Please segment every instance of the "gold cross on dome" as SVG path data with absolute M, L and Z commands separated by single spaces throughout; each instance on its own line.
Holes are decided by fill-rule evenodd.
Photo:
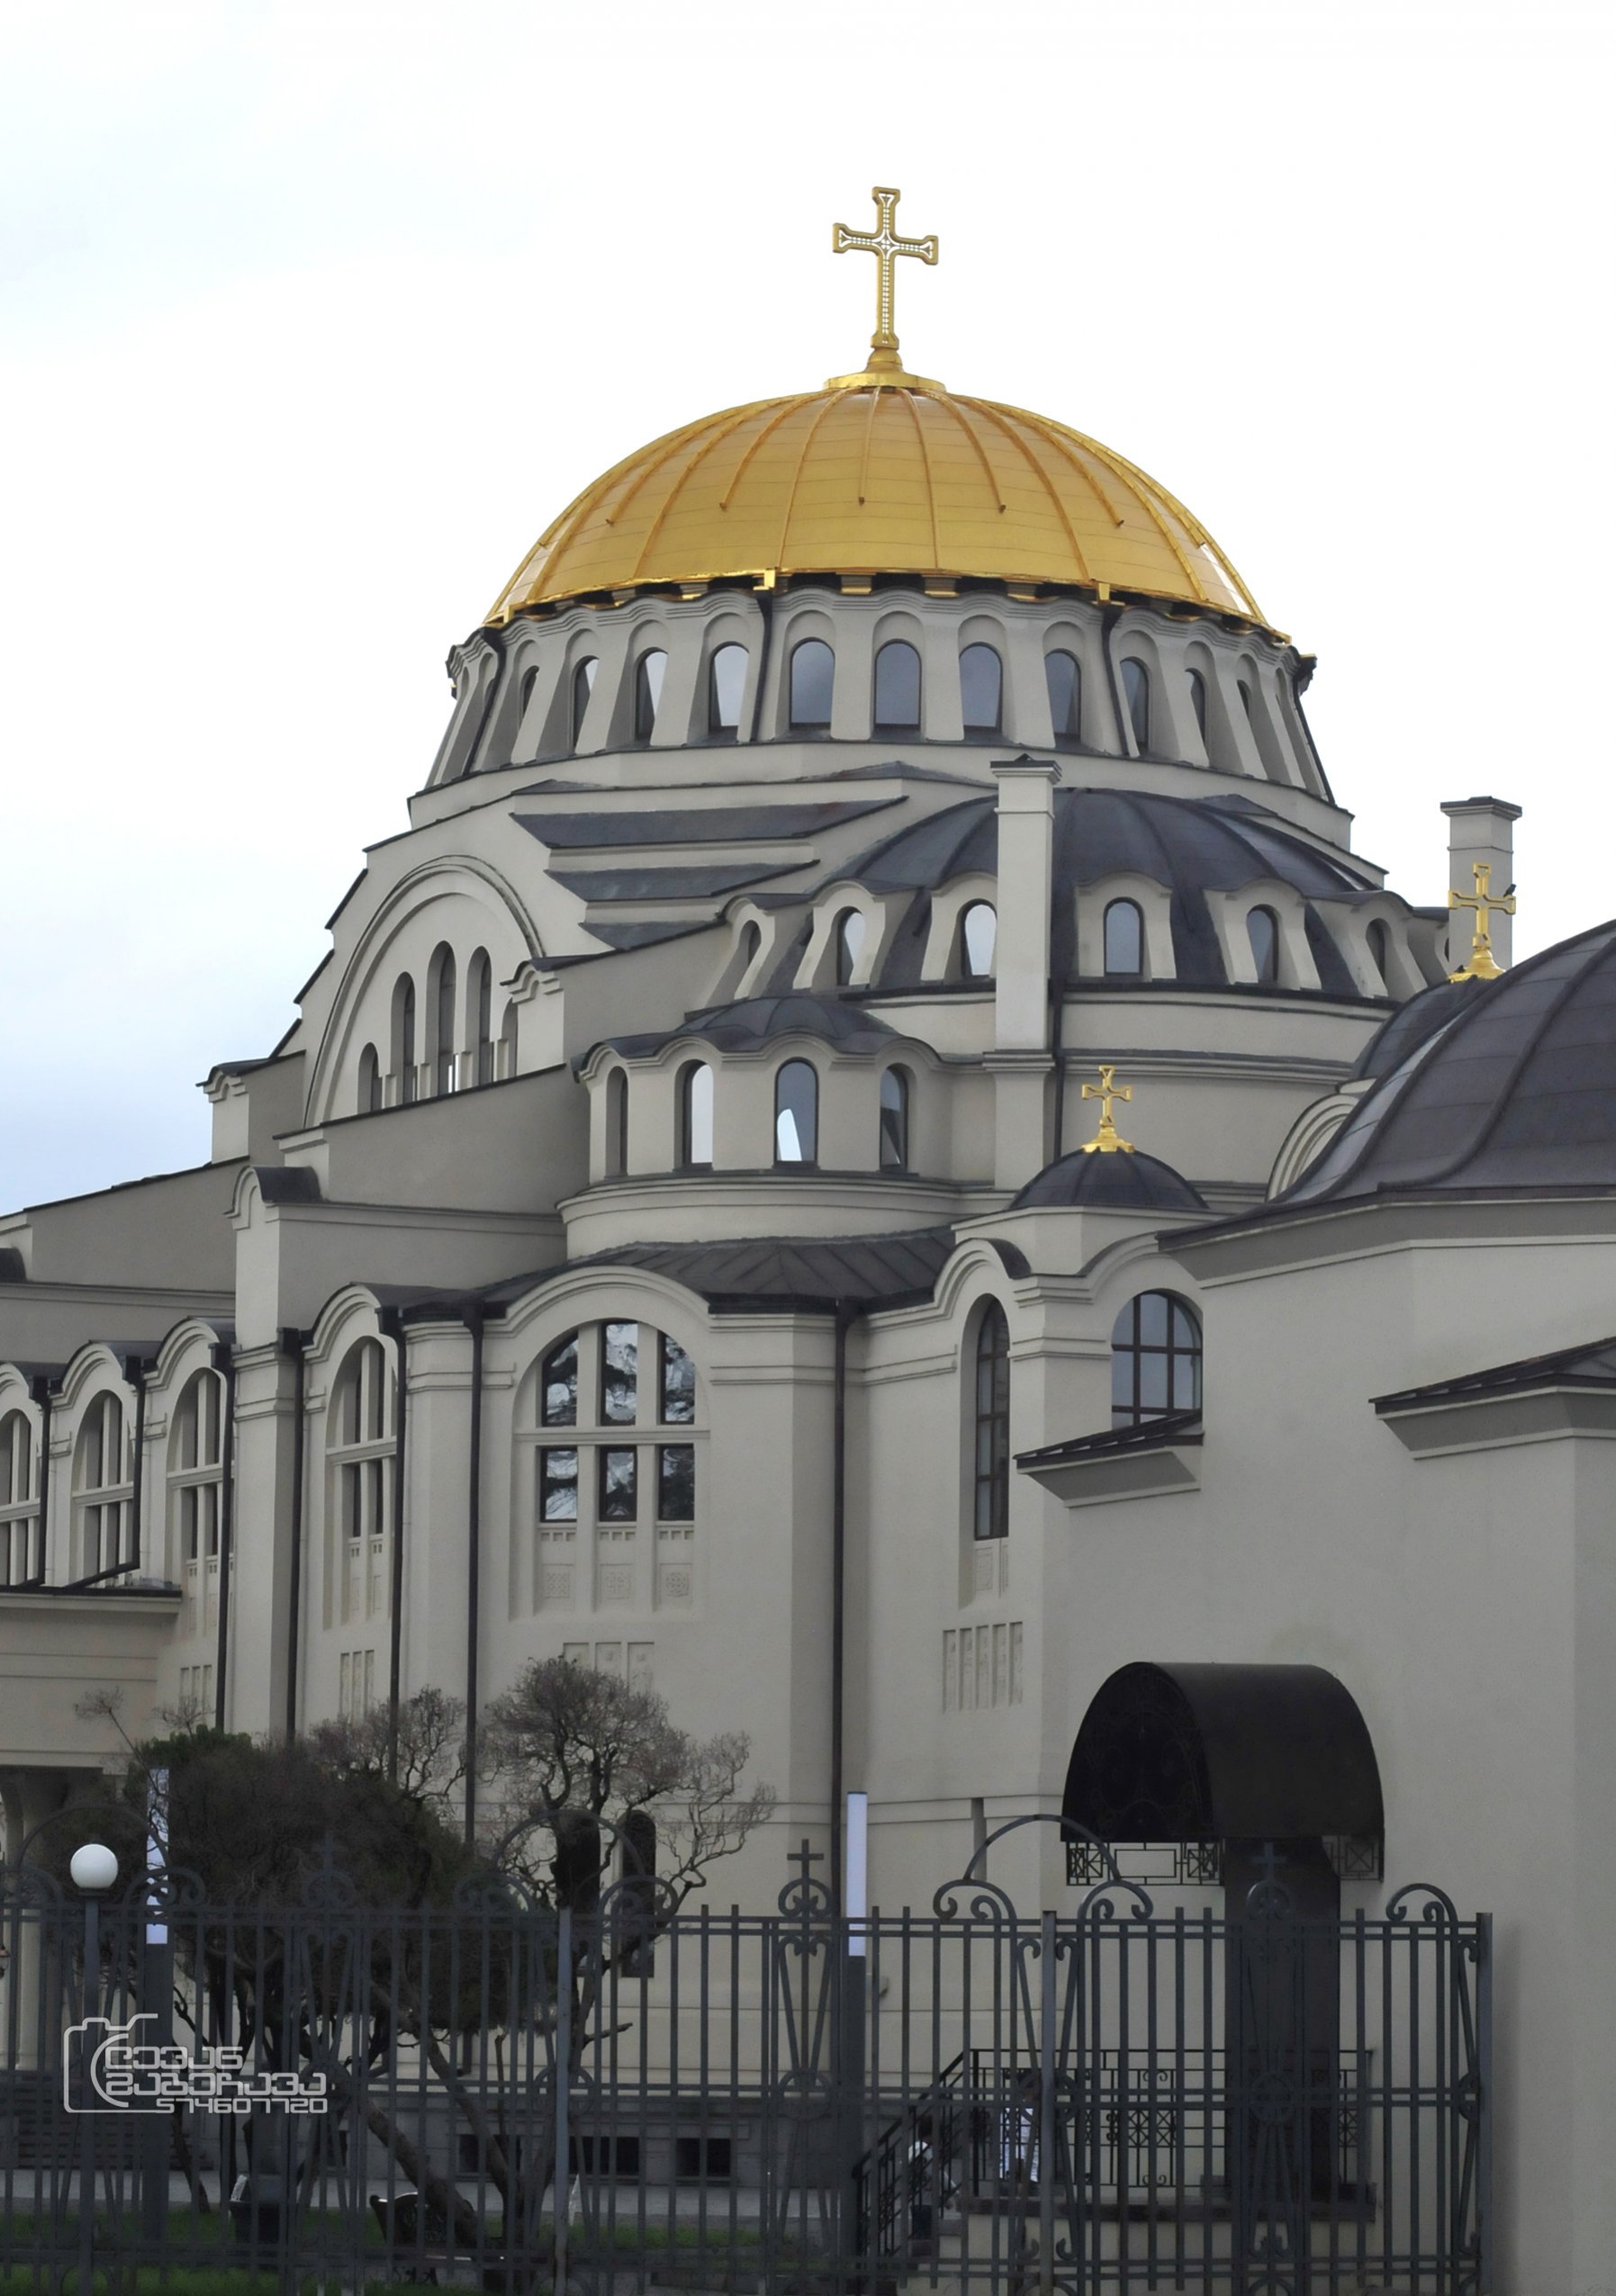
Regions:
M 866 251 L 877 257 L 877 325 L 871 338 L 871 368 L 898 367 L 898 338 L 894 326 L 894 264 L 899 257 L 914 257 L 932 266 L 938 262 L 939 243 L 935 234 L 920 239 L 903 238 L 895 231 L 894 216 L 901 194 L 897 188 L 875 186 L 871 193 L 877 208 L 877 228 L 872 231 L 856 231 L 839 221 L 833 226 L 833 252 Z
M 1083 1153 L 1133 1152 L 1133 1144 L 1123 1139 L 1116 1130 L 1113 1114 L 1115 1101 L 1132 1102 L 1133 1087 L 1115 1085 L 1115 1067 L 1103 1063 L 1099 1067 L 1100 1084 L 1083 1083 L 1080 1094 L 1081 1100 L 1098 1099 L 1101 1103 L 1099 1128 L 1094 1139 L 1083 1144 Z
M 1491 864 L 1478 862 L 1472 865 L 1476 891 L 1468 895 L 1449 891 L 1448 905 L 1450 912 L 1467 908 L 1475 913 L 1472 952 L 1465 964 L 1448 977 L 1451 981 L 1499 978 L 1503 970 L 1492 953 L 1490 924 L 1494 912 L 1513 916 L 1517 906 L 1512 888 L 1497 897 L 1490 894 Z

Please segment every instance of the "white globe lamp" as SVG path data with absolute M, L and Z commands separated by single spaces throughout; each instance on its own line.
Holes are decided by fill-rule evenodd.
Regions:
M 105 1845 L 92 1842 L 81 1846 L 72 1856 L 69 1871 L 74 1883 L 82 1892 L 100 1894 L 110 1889 L 116 1881 L 119 1869 L 115 1854 Z

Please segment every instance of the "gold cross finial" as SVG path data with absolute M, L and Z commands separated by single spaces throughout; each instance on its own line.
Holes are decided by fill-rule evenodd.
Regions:
M 1475 913 L 1472 952 L 1465 964 L 1448 977 L 1451 981 L 1499 978 L 1503 969 L 1493 955 L 1491 942 L 1491 915 L 1495 912 L 1513 916 L 1517 908 L 1512 888 L 1498 897 L 1490 894 L 1491 864 L 1478 862 L 1472 865 L 1476 891 L 1468 895 L 1449 891 L 1449 910 L 1470 909 Z
M 901 194 L 897 188 L 875 186 L 871 194 L 877 208 L 876 229 L 871 231 L 857 231 L 838 221 L 833 228 L 833 252 L 866 251 L 877 257 L 877 325 L 871 339 L 871 356 L 866 370 L 857 376 L 833 378 L 837 383 L 925 383 L 924 378 L 907 376 L 902 368 L 894 323 L 894 268 L 896 258 L 907 256 L 933 266 L 938 262 L 939 242 L 935 234 L 918 239 L 901 237 L 896 230 L 893 217 Z
M 1132 1086 L 1116 1086 L 1114 1082 L 1115 1067 L 1103 1063 L 1099 1067 L 1099 1085 L 1084 1082 L 1080 1094 L 1081 1100 L 1098 1099 L 1101 1103 L 1100 1122 L 1096 1137 L 1083 1145 L 1083 1153 L 1134 1152 L 1133 1145 L 1116 1132 L 1113 1114 L 1115 1101 L 1132 1102 Z

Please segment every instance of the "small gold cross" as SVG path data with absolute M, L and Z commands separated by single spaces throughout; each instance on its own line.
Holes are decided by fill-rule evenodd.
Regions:
M 1082 1153 L 1134 1152 L 1133 1145 L 1119 1135 L 1114 1123 L 1113 1108 L 1116 1101 L 1132 1102 L 1132 1086 L 1116 1086 L 1114 1082 L 1115 1069 L 1113 1065 L 1100 1064 L 1099 1068 L 1100 1084 L 1083 1083 L 1080 1094 L 1081 1100 L 1097 1099 L 1102 1103 L 1099 1127 L 1094 1139 L 1084 1144 Z
M 915 257 L 932 266 L 938 262 L 939 241 L 934 234 L 922 239 L 903 238 L 894 230 L 894 213 L 901 195 L 898 189 L 877 186 L 871 193 L 877 207 L 877 229 L 869 232 L 856 231 L 838 221 L 833 228 L 833 252 L 868 251 L 878 257 L 877 326 L 871 338 L 871 368 L 898 367 L 898 340 L 894 326 L 894 264 L 898 257 Z
M 1512 890 L 1498 897 L 1490 894 L 1491 864 L 1478 862 L 1472 865 L 1476 891 L 1469 895 L 1449 891 L 1448 905 L 1450 911 L 1467 908 L 1475 912 L 1473 947 L 1467 963 L 1448 977 L 1451 981 L 1499 978 L 1503 970 L 1492 953 L 1490 925 L 1492 914 L 1496 912 L 1513 916 L 1517 905 Z

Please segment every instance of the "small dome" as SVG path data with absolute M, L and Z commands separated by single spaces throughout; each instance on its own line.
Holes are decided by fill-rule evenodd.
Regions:
M 1046 1166 L 1016 1195 L 1009 1209 L 1044 1208 L 1089 1208 L 1153 1211 L 1207 1211 L 1209 1208 L 1196 1190 L 1169 1165 L 1139 1150 L 1088 1153 L 1079 1148 Z
M 638 450 L 593 482 L 549 526 L 495 602 L 487 619 L 501 625 L 527 608 L 576 596 L 664 583 L 750 578 L 770 582 L 799 572 L 889 573 L 1097 587 L 1200 605 L 1261 625 L 1265 619 L 1243 581 L 1196 518 L 1151 477 L 1094 440 L 1048 419 L 905 377 L 901 385 L 857 378 L 816 392 L 751 403 L 691 422 Z
M 1616 922 L 1580 934 L 1518 965 L 1494 982 L 1463 990 L 1453 1018 L 1421 1040 L 1377 1084 L 1318 1162 L 1269 1209 L 1404 1192 L 1616 1188 Z

